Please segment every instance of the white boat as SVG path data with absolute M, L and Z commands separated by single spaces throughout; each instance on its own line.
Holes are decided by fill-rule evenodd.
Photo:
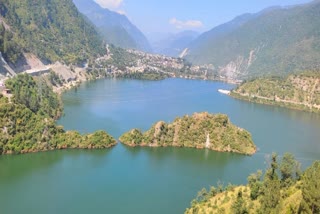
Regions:
M 230 93 L 230 91 L 228 90 L 220 89 L 217 91 L 223 94 L 229 95 Z

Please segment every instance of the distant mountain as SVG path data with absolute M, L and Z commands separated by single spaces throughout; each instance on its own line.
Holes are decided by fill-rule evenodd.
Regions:
M 277 7 L 269 8 L 256 14 L 247 14 L 240 16 L 229 22 L 219 26 L 201 35 L 189 47 L 185 58 L 196 64 L 213 64 L 217 72 L 230 78 L 245 78 L 270 74 L 284 74 L 291 72 L 320 67 L 320 1 L 315 1 L 308 4 L 285 8 Z
M 85 15 L 98 29 L 106 41 L 120 47 L 125 48 L 129 48 L 136 49 L 151 52 L 151 47 L 147 39 L 141 31 L 129 21 L 127 17 L 116 12 L 111 11 L 107 9 L 101 7 L 93 0 L 73 0 L 79 11 Z
M 182 31 L 182 32 L 175 34 L 170 35 L 165 38 L 155 42 L 152 45 L 154 52 L 165 55 L 170 56 L 176 57 L 195 39 L 196 39 L 199 34 L 198 32 L 192 31 Z
M 230 33 L 234 31 L 250 20 L 257 16 L 257 14 L 251 14 L 247 13 L 237 17 L 231 21 L 224 24 L 218 26 L 209 31 L 202 34 L 193 42 L 189 45 L 191 50 L 195 49 L 204 48 L 214 40 L 221 38 L 228 35 Z M 202 55 L 200 60 L 204 59 L 203 58 Z

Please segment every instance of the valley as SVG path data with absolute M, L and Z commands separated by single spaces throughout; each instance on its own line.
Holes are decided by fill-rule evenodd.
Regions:
M 303 0 L 301 4 L 280 2 L 278 6 L 266 8 L 272 3 L 262 1 L 242 7 L 237 1 L 227 5 L 232 21 L 225 10 L 218 11 L 219 6 L 208 1 L 203 4 L 184 2 L 185 7 L 177 6 L 177 2 L 164 5 L 167 0 L 156 2 L 140 0 L 135 1 L 65 0 L 3 0 L 0 6 L 0 212 L 13 214 L 28 213 L 40 214 L 71 213 L 184 213 L 316 213 L 320 211 L 319 200 L 320 78 L 319 73 L 320 41 L 320 2 Z M 229 7 L 240 9 L 233 11 Z

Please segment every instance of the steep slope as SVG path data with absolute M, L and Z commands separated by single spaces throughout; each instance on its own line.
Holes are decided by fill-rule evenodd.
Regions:
M 102 41 L 94 28 L 77 10 L 71 0 L 41 0 L 37 1 L 19 0 L 2 0 L 0 6 L 0 49 L 5 59 L 12 68 L 20 70 L 27 64 L 26 60 L 25 53 L 32 53 L 44 62 L 48 63 L 57 61 L 61 61 L 70 64 L 80 63 L 90 57 L 99 55 L 104 53 L 104 47 Z
M 284 74 L 290 72 L 309 69 L 320 66 L 319 62 L 320 52 L 320 1 L 315 1 L 308 4 L 285 8 L 272 8 L 261 12 L 257 14 L 249 15 L 246 19 L 242 20 L 238 18 L 225 25 L 219 26 L 211 31 L 201 36 L 190 46 L 187 58 L 194 63 L 212 63 L 218 72 L 231 78 L 244 78 L 269 74 Z M 237 24 L 232 25 L 233 21 Z
M 201 63 L 207 62 L 210 58 L 210 56 L 205 56 L 205 53 L 198 53 L 198 56 L 196 50 L 203 51 L 210 51 L 207 46 L 213 41 L 217 39 L 223 38 L 243 25 L 250 20 L 257 16 L 257 14 L 244 14 L 235 18 L 231 21 L 218 26 L 209 31 L 202 34 L 194 41 L 189 45 L 190 52 L 189 57 L 191 59 L 196 62 L 198 61 Z M 210 55 L 210 52 L 206 53 Z M 209 58 L 204 58 L 207 57 Z
M 175 34 L 169 36 L 159 41 L 155 42 L 152 45 L 154 52 L 165 55 L 174 57 L 178 57 L 181 52 L 195 39 L 196 39 L 199 34 L 198 32 L 192 31 L 182 31 L 182 32 Z
M 145 51 L 152 51 L 148 41 L 141 31 L 129 21 L 127 17 L 118 13 L 102 8 L 96 3 L 92 0 L 73 0 L 79 11 L 88 17 L 95 25 L 106 40 L 107 42 L 123 48 L 131 48 L 140 50 Z

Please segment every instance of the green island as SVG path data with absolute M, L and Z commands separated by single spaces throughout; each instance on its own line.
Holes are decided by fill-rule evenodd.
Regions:
M 217 213 L 221 214 L 226 213 L 244 214 L 255 213 L 261 214 L 278 213 L 320 213 L 320 205 L 319 200 L 320 196 L 320 192 L 319 188 L 320 182 L 319 178 L 320 174 L 320 161 L 316 161 L 302 173 L 300 169 L 300 164 L 291 153 L 287 153 L 282 156 L 281 163 L 278 163 L 278 158 L 276 154 L 272 155 L 269 168 L 264 173 L 260 170 L 252 174 L 248 178 L 248 185 L 236 186 L 230 184 L 226 187 L 219 183 L 217 187 L 212 186 L 209 190 L 203 189 L 198 193 L 197 198 L 191 202 L 191 207 L 186 209 L 185 214 L 208 213 L 212 214 Z
M 285 77 L 264 77 L 246 81 L 231 92 L 230 94 L 232 97 L 257 103 L 281 106 L 294 109 L 320 113 L 320 71 L 307 71 L 299 74 L 291 74 Z
M 186 147 L 202 149 L 205 148 L 221 152 L 231 152 L 249 155 L 256 153 L 256 147 L 253 142 L 249 132 L 232 124 L 226 115 L 218 114 L 215 115 L 205 112 L 203 113 L 196 113 L 191 116 L 185 116 L 176 118 L 173 122 L 168 124 L 162 121 L 158 122 L 151 127 L 152 128 L 144 133 L 137 129 L 134 129 L 122 135 L 119 139 L 122 143 L 132 147 L 139 146 L 162 147 L 172 146 L 179 147 Z
M 9 96 L 0 95 L 0 154 L 17 154 L 33 152 L 46 151 L 58 149 L 95 149 L 108 148 L 116 144 L 116 140 L 104 131 L 98 131 L 92 134 L 82 135 L 75 131 L 65 131 L 62 126 L 55 125 L 55 120 L 61 115 L 62 109 L 62 105 L 58 95 L 54 94 L 51 88 L 47 86 L 46 82 L 42 79 L 35 79 L 29 75 L 23 74 L 7 80 L 6 87 L 13 93 Z

